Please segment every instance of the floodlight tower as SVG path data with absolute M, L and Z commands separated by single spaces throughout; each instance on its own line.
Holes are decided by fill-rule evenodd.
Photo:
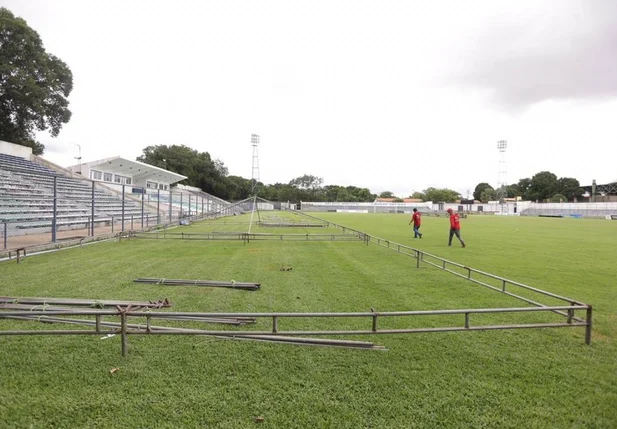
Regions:
M 254 195 L 256 194 L 256 188 L 257 184 L 260 180 L 259 169 L 259 163 L 258 148 L 260 137 L 256 134 L 251 134 L 251 143 L 253 148 L 252 163 L 252 169 L 251 190 L 251 194 Z
M 506 191 L 507 181 L 507 176 L 506 159 L 505 155 L 507 147 L 507 140 L 499 140 L 497 143 L 497 147 L 500 154 L 499 157 L 498 180 L 497 187 L 497 198 L 503 209 L 504 199 L 507 195 L 507 189 Z

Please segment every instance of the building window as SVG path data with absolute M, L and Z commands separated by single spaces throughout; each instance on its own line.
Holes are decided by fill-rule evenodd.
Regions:
M 157 189 L 157 183 L 149 181 L 147 181 L 146 184 L 146 188 L 151 189 Z
M 116 174 L 114 178 L 114 182 L 120 184 L 130 184 L 132 183 L 132 179 L 129 177 L 127 177 L 119 175 Z
M 160 182 L 158 185 L 159 189 L 165 189 L 165 185 L 164 184 L 160 184 Z
M 101 180 L 102 178 L 102 172 L 94 170 L 91 170 L 90 173 L 90 178 L 93 180 Z
M 103 176 L 103 180 L 107 182 L 111 182 L 112 180 L 112 174 L 110 173 L 104 173 Z

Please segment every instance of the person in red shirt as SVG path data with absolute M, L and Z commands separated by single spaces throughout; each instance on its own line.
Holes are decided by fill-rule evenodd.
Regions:
M 411 219 L 409 223 L 410 225 L 413 221 L 414 238 L 422 238 L 422 233 L 418 232 L 421 225 L 421 213 L 415 208 L 413 208 L 413 214 Z
M 458 213 L 454 213 L 450 207 L 447 211 L 450 216 L 450 228 L 448 246 L 451 246 L 453 236 L 455 235 L 461 243 L 462 247 L 465 248 L 467 243 L 461 238 L 460 231 L 460 217 Z

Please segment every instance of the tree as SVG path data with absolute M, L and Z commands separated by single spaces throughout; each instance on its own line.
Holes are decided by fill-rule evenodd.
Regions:
M 381 198 L 395 198 L 395 196 L 393 192 L 389 191 L 384 191 L 379 194 L 380 199 Z
M 551 202 L 555 203 L 566 202 L 567 200 L 567 199 L 564 195 L 557 193 L 559 194 L 555 194 L 551 199 Z
M 26 146 L 32 147 L 34 154 L 42 154 L 45 146 L 35 140 L 35 132 L 48 130 L 53 137 L 57 137 L 63 125 L 71 119 L 68 99 L 73 87 L 73 78 L 70 69 L 62 60 L 45 51 L 41 38 L 35 30 L 28 26 L 26 21 L 13 15 L 11 11 L 2 7 L 0 11 L 0 139 Z
M 480 182 L 476 187 L 473 193 L 474 200 L 482 200 L 481 197 L 483 191 L 488 188 L 493 189 L 493 187 L 489 184 L 484 182 Z
M 529 195 L 529 190 L 531 183 L 531 179 L 529 178 L 523 178 L 525 179 L 520 179 L 517 185 L 520 195 L 521 196 L 526 200 L 531 200 L 530 196 Z
M 583 196 L 584 190 L 580 186 L 578 179 L 572 178 L 563 177 L 558 179 L 556 187 L 556 190 L 565 197 L 564 199 L 565 201 L 577 199 Z
M 497 197 L 497 192 L 490 186 L 482 190 L 479 200 L 483 203 L 487 203 L 490 201 L 495 201 Z
M 229 191 L 228 186 L 232 183 L 226 180 L 222 173 L 227 170 L 221 161 L 214 162 L 208 152 L 199 152 L 184 145 L 173 145 L 171 146 L 162 145 L 150 146 L 143 149 L 143 154 L 136 160 L 187 176 L 187 179 L 182 182 L 188 185 L 200 188 L 204 191 L 225 199 L 229 198 Z
M 518 184 L 514 184 L 510 185 L 506 185 L 506 196 L 511 198 L 514 197 L 522 196 L 523 195 L 520 188 Z
M 543 171 L 534 175 L 531 180 L 528 190 L 528 195 L 530 200 L 539 200 L 541 201 L 549 198 L 556 193 L 557 183 L 557 176 L 549 171 Z
M 228 169 L 221 160 L 217 159 L 214 162 L 214 166 L 217 171 L 218 171 L 220 175 L 224 177 L 228 176 L 229 173 Z
M 335 199 L 335 201 L 340 202 L 349 202 L 353 199 L 352 198 L 347 190 L 343 187 L 339 187 L 339 189 Z
M 363 202 L 371 202 L 375 200 L 377 196 L 376 194 L 372 194 L 368 188 L 358 188 L 353 186 L 349 186 L 345 188 L 355 197 L 354 201 Z
M 433 187 L 429 187 L 423 191 L 425 197 L 425 201 L 444 202 L 454 202 L 461 198 L 460 194 L 456 191 L 445 188 L 439 189 Z
M 425 194 L 421 192 L 417 191 L 416 191 L 409 197 L 415 199 L 420 199 L 423 201 L 428 201 Z
M 315 176 L 305 174 L 303 175 L 291 180 L 288 185 L 294 186 L 302 190 L 314 190 L 319 189 L 323 182 L 323 178 Z
M 248 198 L 251 194 L 251 180 L 243 178 L 239 176 L 232 176 L 234 175 L 225 177 L 228 184 L 227 188 L 228 190 L 228 199 L 232 201 L 239 201 Z M 263 185 L 258 188 L 262 189 Z

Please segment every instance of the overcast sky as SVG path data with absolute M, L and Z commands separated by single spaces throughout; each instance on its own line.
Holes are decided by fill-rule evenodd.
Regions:
M 74 89 L 70 97 L 71 120 L 56 139 L 42 133 L 38 139 L 47 146 L 45 157 L 63 166 L 74 165 L 80 143 L 84 162 L 117 155 L 134 160 L 146 146 L 184 144 L 224 161 L 231 174 L 251 178 L 251 133 L 260 134 L 260 179 L 265 183 L 286 182 L 305 173 L 323 177 L 325 184 L 354 185 L 404 196 L 429 186 L 454 188 L 465 195 L 481 180 L 497 185 L 499 169 L 497 140 L 507 140 L 506 163 L 509 184 L 543 170 L 578 179 L 582 183 L 617 181 L 617 0 L 425 1 L 296 0 L 105 0 L 4 0 L 0 3 L 22 17 L 41 35 L 47 50 L 64 60 L 74 73 Z

